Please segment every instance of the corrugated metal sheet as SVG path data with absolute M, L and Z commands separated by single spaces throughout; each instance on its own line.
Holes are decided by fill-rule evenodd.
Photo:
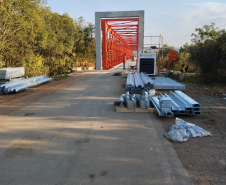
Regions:
M 185 86 L 175 81 L 170 78 L 166 77 L 154 77 L 152 78 L 151 78 L 153 82 L 155 89 L 159 89 L 164 90 L 164 89 L 171 90 L 185 90 Z
M 0 79 L 7 79 L 19 77 L 23 76 L 25 74 L 25 70 L 24 67 L 16 67 L 12 68 L 1 68 L 0 71 Z

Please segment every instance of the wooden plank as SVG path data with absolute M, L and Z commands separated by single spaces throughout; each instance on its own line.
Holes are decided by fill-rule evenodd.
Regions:
M 150 113 L 153 113 L 154 112 L 154 108 L 150 108 L 148 109 Z
M 148 109 L 146 109 L 136 108 L 135 111 L 137 113 L 147 113 L 148 111 Z
M 154 108 L 145 109 L 137 108 L 135 110 L 136 113 L 153 113 L 154 109 Z
M 134 109 L 130 110 L 132 109 L 127 109 L 127 107 L 122 108 L 120 107 L 116 107 L 116 112 L 128 112 L 143 113 L 153 113 L 154 109 L 154 108 L 145 109 L 137 108 L 133 110 Z

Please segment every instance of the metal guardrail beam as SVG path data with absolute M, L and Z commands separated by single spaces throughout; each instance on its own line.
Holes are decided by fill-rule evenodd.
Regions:
M 135 94 L 139 92 L 141 93 L 143 89 L 144 90 L 147 91 L 151 89 L 153 89 L 153 83 L 149 76 L 148 75 L 142 72 L 143 73 L 129 73 L 127 76 L 126 89 L 127 93 L 128 91 L 133 94 Z
M 0 94 L 7 94 L 9 93 L 18 92 L 27 88 L 39 85 L 40 84 L 48 82 L 52 80 L 52 78 L 47 78 L 47 76 L 43 75 L 41 76 L 39 76 L 26 79 L 19 80 L 14 82 L 10 82 L 2 85 L 0 85 Z

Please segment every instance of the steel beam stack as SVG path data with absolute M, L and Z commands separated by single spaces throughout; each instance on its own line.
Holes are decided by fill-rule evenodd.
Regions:
M 9 79 L 23 76 L 25 73 L 24 67 L 16 67 L 12 68 L 4 68 L 0 69 L 0 79 Z
M 153 82 L 147 74 L 143 72 L 140 73 L 141 78 L 144 83 L 144 90 L 147 91 L 151 89 L 153 89 Z
M 147 91 L 151 89 L 153 89 L 153 85 L 152 81 L 148 76 L 147 74 L 142 72 L 143 73 L 130 73 L 127 75 L 126 92 L 129 92 L 133 94 L 141 93 L 143 91 L 141 90 Z
M 52 78 L 47 78 L 47 76 L 43 75 L 41 76 L 39 76 L 31 78 L 20 80 L 14 82 L 10 82 L 2 85 L 0 85 L 0 94 L 7 94 L 21 91 L 30 87 L 31 87 L 48 82 L 52 80 Z
M 144 84 L 140 77 L 139 73 L 135 73 L 134 75 L 135 85 L 135 95 L 137 93 L 141 93 L 143 88 L 144 88 Z
M 127 76 L 126 91 L 127 92 L 131 92 L 131 93 L 135 94 L 133 93 L 135 88 L 134 85 L 135 87 L 134 82 L 134 77 L 132 73 L 129 73 Z
M 174 92 L 170 91 L 169 95 L 165 94 L 160 94 L 159 96 L 155 96 L 151 97 L 151 100 L 154 106 L 158 112 L 160 116 L 173 117 L 174 114 L 181 114 L 196 115 L 201 114 L 201 108 L 200 104 L 182 92 L 177 90 L 177 91 Z M 166 114 L 169 113 L 169 115 Z

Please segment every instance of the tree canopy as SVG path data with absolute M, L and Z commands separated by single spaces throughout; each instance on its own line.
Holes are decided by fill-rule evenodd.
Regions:
M 220 30 L 219 29 L 214 27 L 216 25 L 213 23 L 210 25 L 206 25 L 202 27 L 204 28 L 195 28 L 197 33 L 193 33 L 192 36 L 193 48 L 194 48 L 192 53 L 191 51 L 191 58 L 193 62 L 198 68 L 201 76 L 206 83 L 225 83 L 226 81 L 226 75 L 225 77 L 226 71 L 226 33 L 224 29 Z
M 60 15 L 60 14 L 51 12 L 50 8 L 46 7 L 46 0 L 1 0 L 0 5 L 0 67 L 14 67 L 23 66 L 25 67 L 27 76 L 35 76 L 43 74 L 51 75 L 61 74 L 70 72 L 71 68 L 76 65 L 76 62 L 86 60 L 95 64 L 95 41 L 92 37 L 93 25 L 85 22 L 83 18 L 73 19 L 67 14 Z

